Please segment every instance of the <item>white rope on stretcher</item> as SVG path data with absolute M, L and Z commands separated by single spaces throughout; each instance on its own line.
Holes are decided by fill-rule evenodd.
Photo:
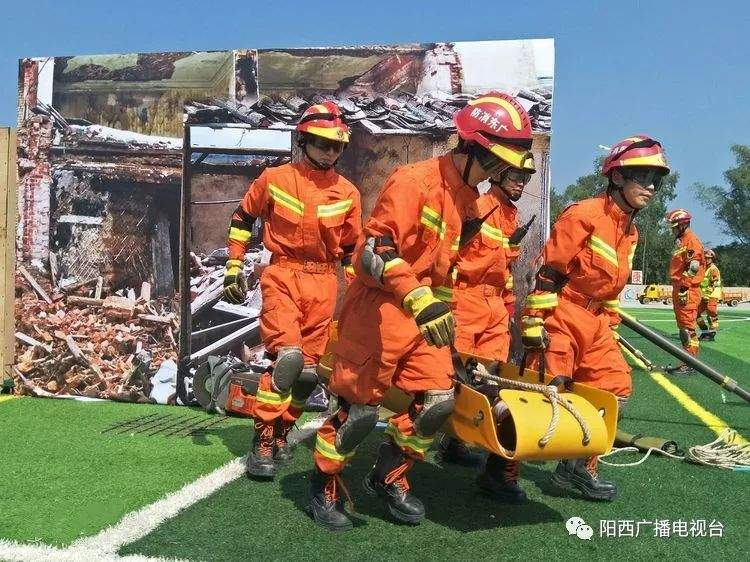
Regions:
M 583 445 L 587 445 L 590 441 L 590 430 L 586 421 L 569 401 L 559 395 L 555 386 L 529 383 L 505 378 L 490 374 L 482 363 L 478 363 L 473 373 L 477 377 L 498 383 L 501 386 L 541 393 L 549 400 L 552 407 L 552 418 L 546 432 L 538 441 L 538 445 L 543 448 L 551 439 L 557 428 L 559 420 L 559 404 L 569 411 L 579 424 L 583 432 Z
M 640 452 L 639 448 L 632 446 L 626 446 L 628 447 L 614 448 L 608 453 L 599 456 L 599 462 L 608 466 L 623 467 L 637 466 L 643 463 L 652 453 L 657 453 L 667 457 L 682 460 L 686 457 L 680 455 L 676 455 L 655 447 L 650 447 L 642 458 L 637 461 L 628 463 L 615 463 L 602 460 L 606 457 L 625 452 Z

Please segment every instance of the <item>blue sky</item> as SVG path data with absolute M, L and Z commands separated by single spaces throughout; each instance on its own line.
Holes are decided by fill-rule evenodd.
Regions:
M 357 2 L 286 2 L 162 1 L 154 0 L 50 2 L 5 2 L 0 38 L 0 125 L 16 125 L 17 59 L 28 56 L 318 46 L 553 37 L 556 42 L 555 96 L 553 114 L 552 161 L 553 186 L 561 188 L 590 171 L 600 143 L 607 145 L 633 133 L 648 133 L 662 140 L 673 168 L 681 173 L 676 204 L 693 211 L 695 230 L 707 242 L 715 244 L 725 240 L 712 215 L 695 202 L 689 186 L 695 182 L 723 183 L 723 172 L 734 164 L 728 147 L 735 143 L 750 144 L 750 6 L 742 2 L 572 2 L 535 1 L 454 2 Z

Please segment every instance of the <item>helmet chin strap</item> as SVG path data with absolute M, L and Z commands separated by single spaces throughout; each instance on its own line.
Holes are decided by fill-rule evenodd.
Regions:
M 473 150 L 469 150 L 467 154 L 467 158 L 462 175 L 462 179 L 464 183 L 468 185 L 468 182 L 472 166 L 475 158 Z
M 624 186 L 615 184 L 615 190 L 619 193 L 624 204 L 630 209 L 628 222 L 626 228 L 626 234 L 630 234 L 633 223 L 636 215 L 640 209 L 635 207 L 628 201 L 626 196 L 624 192 Z
M 311 157 L 306 148 L 306 145 L 303 145 L 303 152 L 306 159 L 316 168 L 320 170 L 326 171 L 334 168 L 338 160 L 338 158 L 330 165 L 325 165 L 321 163 L 312 157 Z

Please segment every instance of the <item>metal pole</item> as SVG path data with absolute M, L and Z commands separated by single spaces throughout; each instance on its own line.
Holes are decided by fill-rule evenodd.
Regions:
M 638 321 L 633 317 L 621 310 L 620 314 L 623 324 L 659 347 L 663 350 L 677 358 L 716 383 L 744 399 L 746 402 L 750 402 L 750 392 L 738 386 L 735 380 L 720 373 L 702 362 L 682 349 L 676 346 L 660 335 Z
M 191 145 L 190 124 L 186 123 L 184 127 L 183 142 L 182 183 L 181 198 L 179 259 L 180 267 L 179 285 L 180 295 L 180 325 L 177 382 L 177 394 L 184 405 L 188 405 L 185 381 L 189 369 L 187 362 L 191 354 L 190 265 L 191 190 L 191 158 L 192 150 Z

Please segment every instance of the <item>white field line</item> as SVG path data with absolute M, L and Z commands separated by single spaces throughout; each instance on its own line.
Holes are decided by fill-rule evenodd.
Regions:
M 130 555 L 121 557 L 116 554 L 81 548 L 68 547 L 64 548 L 58 548 L 42 544 L 29 544 L 0 539 L 0 560 L 16 562 L 86 562 L 90 561 L 105 562 L 112 562 L 126 560 L 137 562 L 156 562 L 179 561 L 180 559 L 158 557 L 158 558 L 139 555 Z
M 234 459 L 221 467 L 157 501 L 138 510 L 127 514 L 116 524 L 105 529 L 96 535 L 79 539 L 66 548 L 59 548 L 42 544 L 21 543 L 0 539 L 0 560 L 19 561 L 63 561 L 78 562 L 91 560 L 104 561 L 117 560 L 148 561 L 177 560 L 134 555 L 119 557 L 116 552 L 123 546 L 133 542 L 149 534 L 160 525 L 183 510 L 214 493 L 224 486 L 244 475 L 244 457 Z M 319 417 L 308 421 L 290 435 L 290 441 L 298 444 L 323 424 L 325 418 Z

